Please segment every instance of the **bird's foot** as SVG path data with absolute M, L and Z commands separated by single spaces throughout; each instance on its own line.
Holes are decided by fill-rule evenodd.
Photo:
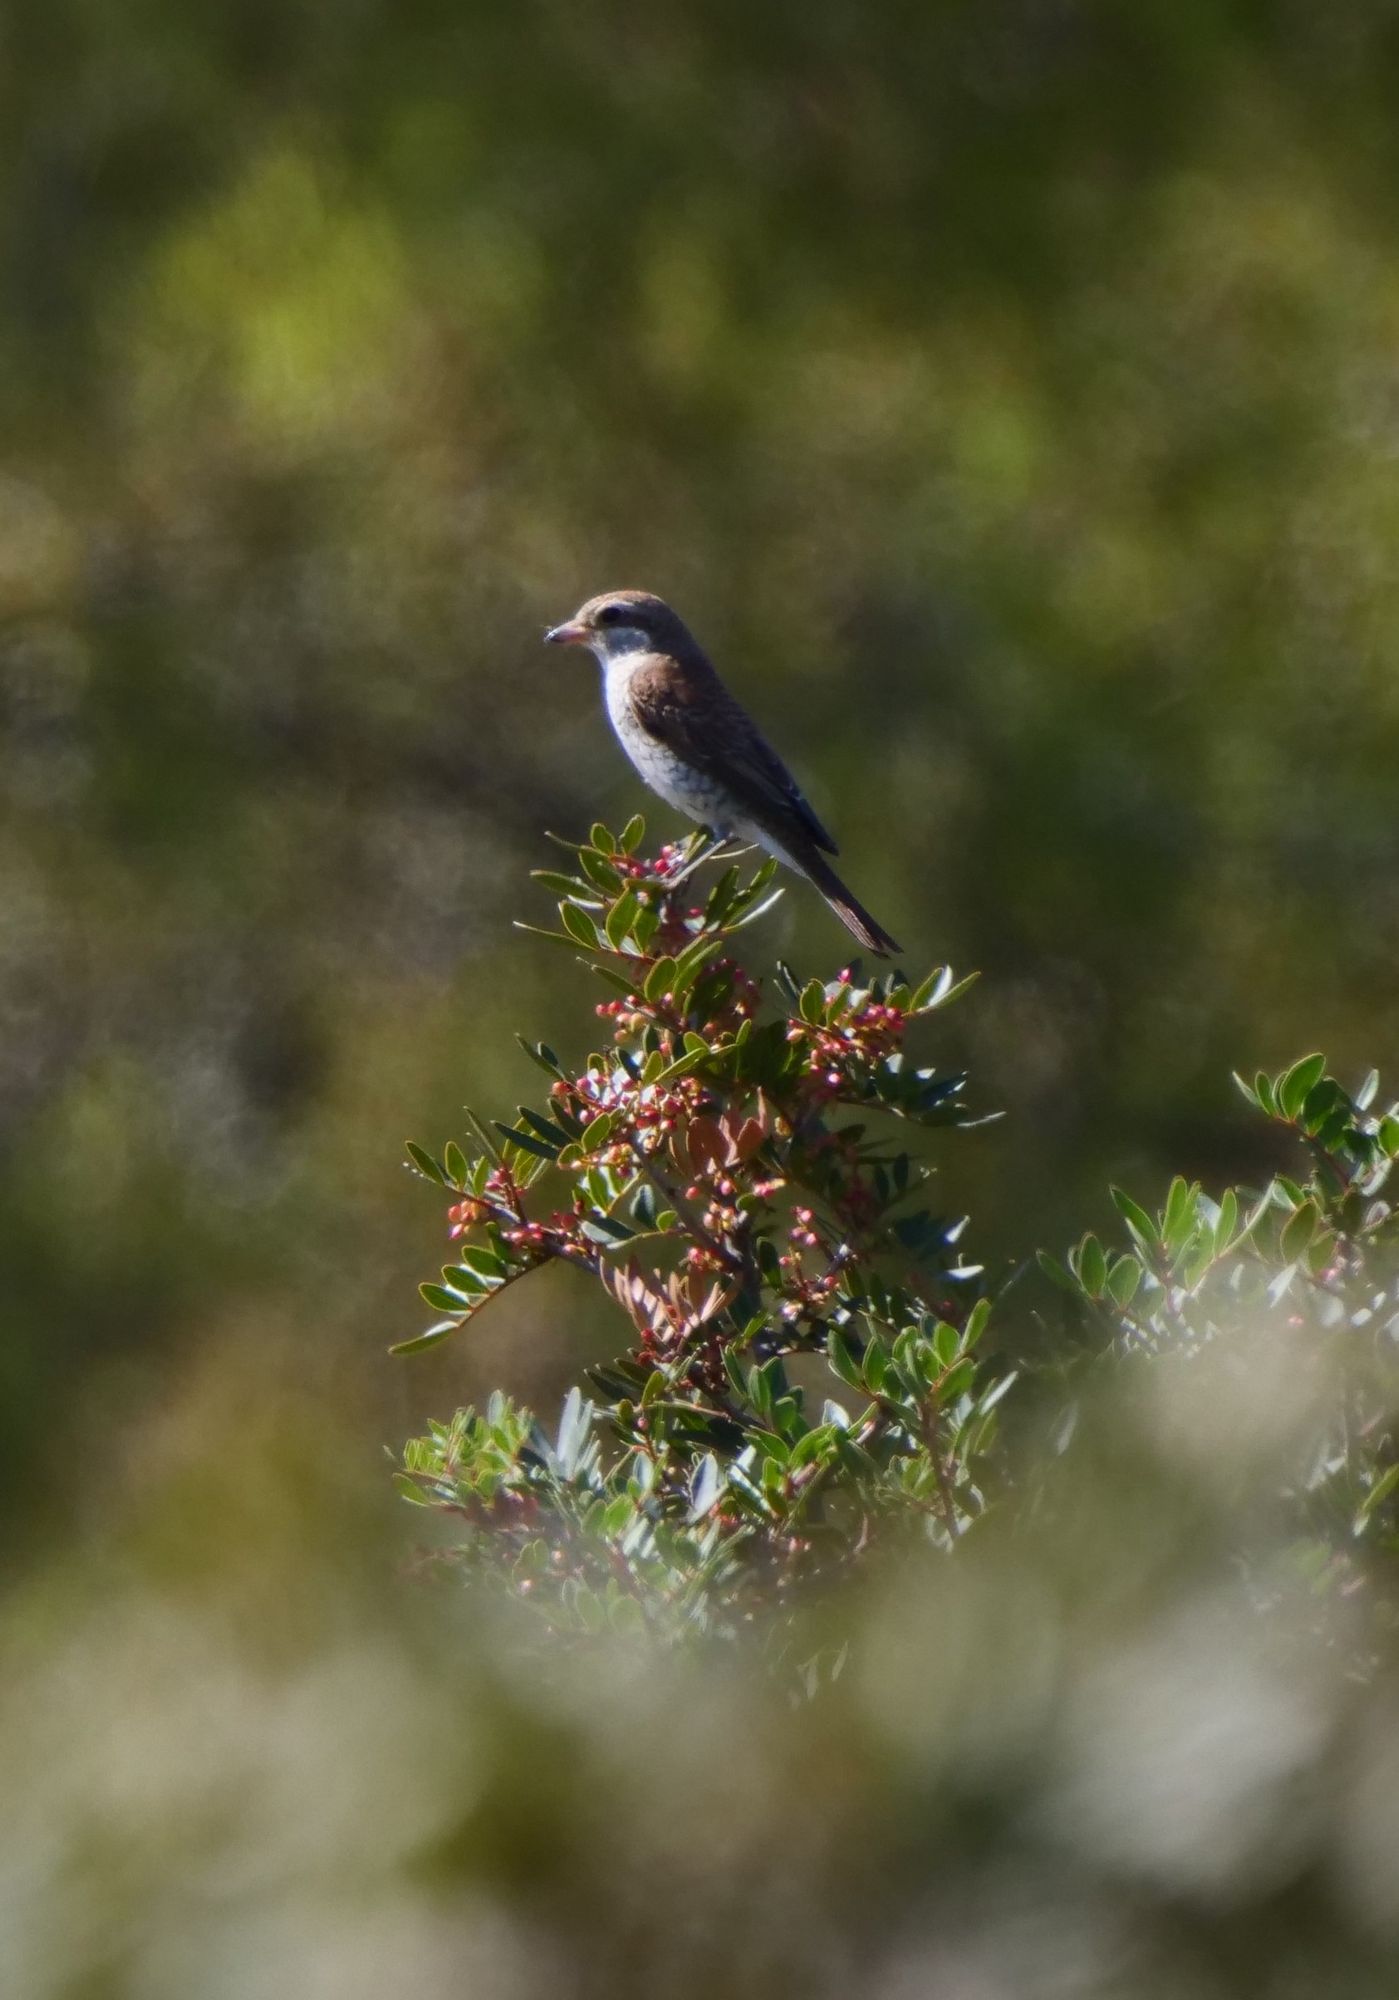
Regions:
M 667 888 L 677 888 L 702 866 L 716 860 L 729 862 L 752 850 L 751 845 L 734 841 L 727 837 L 717 836 L 709 827 L 701 827 L 676 846 L 674 862 L 664 878 Z

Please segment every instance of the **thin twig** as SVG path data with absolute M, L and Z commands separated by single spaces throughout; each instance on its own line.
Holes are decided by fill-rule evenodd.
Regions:
M 629 1136 L 628 1144 L 640 1170 L 668 1206 L 672 1208 L 689 1234 L 715 1256 L 728 1271 L 742 1275 L 745 1268 L 743 1259 L 709 1231 L 683 1196 L 670 1186 L 635 1140 Z
M 938 1435 L 938 1412 L 936 1406 L 919 1402 L 920 1424 L 924 1445 L 933 1466 L 939 1492 L 945 1523 L 950 1537 L 955 1542 L 960 1534 L 952 1489 L 940 1453 Z

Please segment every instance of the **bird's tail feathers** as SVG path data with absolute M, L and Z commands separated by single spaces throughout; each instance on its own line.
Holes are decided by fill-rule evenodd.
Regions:
M 809 878 L 847 928 L 866 949 L 877 956 L 891 956 L 900 952 L 901 946 L 858 901 L 819 853 L 812 852 L 803 856 L 798 866 Z

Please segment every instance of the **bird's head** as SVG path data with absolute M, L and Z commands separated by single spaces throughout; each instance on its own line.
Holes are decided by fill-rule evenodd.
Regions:
M 582 605 L 572 618 L 545 633 L 548 643 L 586 646 L 604 664 L 628 652 L 677 654 L 692 650 L 695 644 L 682 620 L 662 599 L 646 591 L 618 590 L 597 595 Z

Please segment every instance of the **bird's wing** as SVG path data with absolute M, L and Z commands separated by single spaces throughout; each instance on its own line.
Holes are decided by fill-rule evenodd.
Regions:
M 742 708 L 711 672 L 702 678 L 675 673 L 668 661 L 658 660 L 635 669 L 628 686 L 628 699 L 637 724 L 687 763 L 726 786 L 760 821 L 773 815 L 795 819 L 817 848 L 836 855 L 838 847 L 813 811 L 783 763 Z

